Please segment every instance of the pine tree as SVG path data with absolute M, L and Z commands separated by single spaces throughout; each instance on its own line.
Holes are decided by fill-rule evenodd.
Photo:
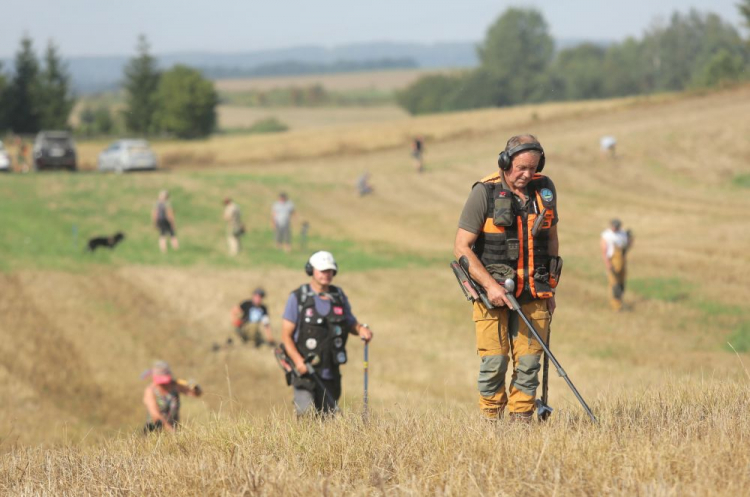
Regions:
M 141 134 L 146 134 L 154 131 L 154 113 L 156 109 L 156 96 L 160 75 L 158 71 L 156 59 L 150 55 L 148 41 L 144 35 L 139 35 L 137 47 L 137 56 L 130 60 L 124 71 L 125 75 L 124 89 L 126 94 L 126 108 L 124 112 L 125 123 L 128 130 Z
M 7 131 L 9 126 L 8 119 L 9 95 L 8 81 L 3 69 L 2 63 L 0 63 L 0 133 L 3 133 Z
M 45 53 L 45 66 L 40 79 L 40 86 L 42 106 L 41 111 L 41 124 L 43 129 L 63 129 L 68 127 L 68 119 L 74 105 L 75 101 L 71 91 L 70 77 L 54 43 L 50 42 Z
M 24 36 L 21 41 L 21 46 L 15 57 L 14 74 L 10 85 L 8 97 L 9 98 L 8 117 L 9 126 L 16 134 L 32 134 L 38 132 L 41 126 L 40 113 L 41 104 L 40 97 L 39 72 L 39 62 L 33 48 L 33 42 L 28 36 Z

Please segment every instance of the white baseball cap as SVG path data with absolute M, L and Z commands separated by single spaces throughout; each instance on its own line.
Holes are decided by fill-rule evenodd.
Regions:
M 337 266 L 335 260 L 333 256 L 330 252 L 324 251 L 320 251 L 315 253 L 310 257 L 309 262 L 311 266 L 319 271 L 333 270 L 337 270 Z

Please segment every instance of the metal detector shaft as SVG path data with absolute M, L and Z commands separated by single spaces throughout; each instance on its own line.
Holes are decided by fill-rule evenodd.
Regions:
M 521 318 L 535 338 L 540 344 L 548 358 L 553 364 L 557 370 L 558 374 L 564 379 L 590 418 L 594 423 L 598 423 L 597 419 L 570 379 L 567 374 L 551 352 L 549 348 L 536 329 L 522 311 L 520 306 L 515 298 L 513 292 L 515 285 L 513 281 L 509 279 L 504 284 L 507 291 L 506 296 L 513 306 L 513 308 Z
M 369 358 L 368 360 L 369 352 L 369 346 L 368 342 L 365 342 L 364 347 L 364 384 L 363 407 L 363 416 L 366 421 L 368 417 L 368 378 Z

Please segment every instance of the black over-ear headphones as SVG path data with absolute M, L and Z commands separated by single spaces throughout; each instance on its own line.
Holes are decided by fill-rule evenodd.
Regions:
M 313 269 L 314 269 L 312 265 L 309 261 L 309 258 L 305 265 L 305 271 L 308 276 L 312 276 L 313 274 Z M 337 265 L 338 264 L 334 263 L 335 266 L 333 274 L 335 277 L 337 274 Z
M 538 143 L 523 143 L 509 150 L 505 150 L 500 153 L 498 159 L 498 165 L 501 170 L 507 171 L 511 168 L 513 155 L 514 156 L 524 151 L 532 150 L 540 152 L 541 154 L 536 172 L 540 173 L 543 169 L 545 164 L 545 154 L 542 146 Z

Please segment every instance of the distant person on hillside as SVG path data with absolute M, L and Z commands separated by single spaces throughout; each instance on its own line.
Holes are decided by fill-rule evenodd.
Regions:
M 250 342 L 251 336 L 257 349 L 265 343 L 271 346 L 275 346 L 276 344 L 271 331 L 269 313 L 263 301 L 266 295 L 264 289 L 259 287 L 254 290 L 250 299 L 243 301 L 232 309 L 232 318 L 236 333 L 244 343 Z M 261 328 L 265 336 L 265 340 L 261 333 Z
M 506 294 L 504 283 L 506 279 L 515 280 L 515 294 L 521 309 L 546 342 L 548 338 L 551 317 L 556 308 L 555 293 L 562 265 L 559 255 L 557 193 L 551 179 L 541 174 L 546 162 L 544 149 L 533 134 L 511 136 L 498 159 L 499 170 L 474 183 L 459 219 L 454 248 L 456 258 L 466 257 L 469 261 L 470 275 L 485 291 L 494 308 L 489 310 L 480 300 L 473 303 L 473 320 L 475 324 L 477 350 L 481 360 L 478 379 L 480 413 L 489 420 L 498 420 L 508 406 L 511 421 L 532 422 L 541 365 L 542 347 L 516 313 L 508 311 L 512 305 Z M 506 394 L 506 373 L 512 364 L 512 376 Z
M 616 137 L 607 135 L 609 136 L 603 136 L 600 140 L 600 151 L 603 156 L 607 156 L 612 159 L 616 159 Z
M 302 250 L 307 250 L 307 246 L 310 224 L 308 221 L 304 221 L 301 223 L 300 234 L 300 245 Z
M 414 160 L 416 171 L 419 173 L 423 172 L 424 168 L 423 160 L 424 144 L 423 138 L 420 136 L 418 136 L 413 139 L 412 144 L 412 151 L 411 153 Z
M 159 232 L 159 247 L 162 253 L 167 253 L 167 236 L 169 236 L 173 250 L 179 249 L 179 242 L 176 235 L 174 212 L 169 201 L 169 192 L 163 189 L 159 194 L 157 202 L 152 211 L 152 221 Z
M 184 380 L 176 380 L 173 376 L 168 364 L 163 361 L 157 361 L 150 370 L 145 373 L 143 377 L 151 376 L 151 384 L 145 388 L 143 400 L 147 410 L 148 419 L 144 429 L 144 433 L 165 431 L 174 432 L 179 426 L 180 394 L 198 397 L 203 393 L 198 384 L 191 384 Z
M 360 196 L 364 196 L 369 194 L 373 192 L 374 190 L 372 186 L 369 182 L 370 176 L 369 172 L 365 172 L 357 179 L 357 188 Z
M 626 257 L 627 251 L 633 246 L 633 239 L 631 231 L 622 231 L 622 222 L 618 219 L 613 219 L 607 229 L 602 232 L 600 245 L 609 283 L 610 297 L 610 302 L 612 309 L 618 312 L 622 310 L 623 306 L 623 297 L 625 289 L 626 279 Z
M 359 323 L 352 313 L 348 299 L 341 289 L 330 284 L 337 273 L 337 265 L 331 253 L 320 251 L 312 255 L 305 266 L 305 272 L 312 279 L 290 294 L 284 311 L 282 323 L 282 345 L 301 377 L 293 377 L 294 403 L 298 415 L 313 413 L 324 414 L 334 412 L 341 393 L 341 379 L 340 366 L 347 362 L 346 343 L 349 334 L 357 335 L 368 343 L 373 335 L 368 325 Z M 324 388 L 309 375 L 308 363 L 312 365 Z
M 282 249 L 288 253 L 291 251 L 291 222 L 295 212 L 295 207 L 292 201 L 288 197 L 286 193 L 281 192 L 277 201 L 273 203 L 271 219 L 275 232 L 275 237 L 277 248 Z
M 29 172 L 29 163 L 27 157 L 28 147 L 22 137 L 16 136 L 15 142 L 16 146 L 16 168 L 22 172 L 25 173 Z
M 227 224 L 227 241 L 230 255 L 235 256 L 239 253 L 240 247 L 240 238 L 245 234 L 245 228 L 242 222 L 241 215 L 239 207 L 231 198 L 227 197 L 224 200 L 225 209 L 224 207 L 223 217 Z

